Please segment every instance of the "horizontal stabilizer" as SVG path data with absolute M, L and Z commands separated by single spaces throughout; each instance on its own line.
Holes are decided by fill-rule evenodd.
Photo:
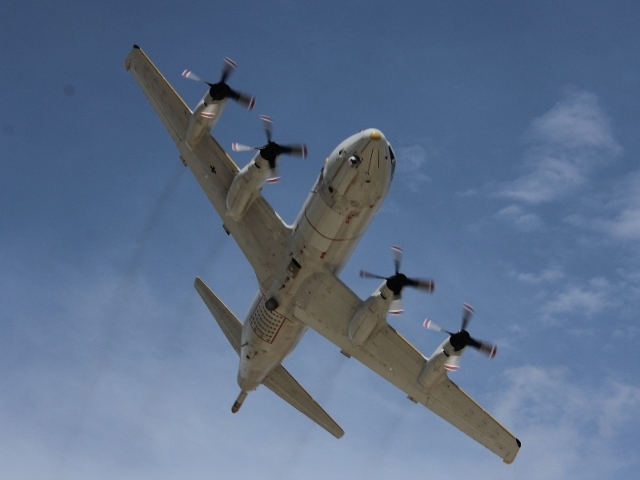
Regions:
M 326 430 L 337 438 L 341 438 L 344 434 L 343 430 L 311 396 L 304 389 L 282 365 L 280 365 L 270 372 L 262 383 L 281 398 Z
M 279 365 L 267 375 L 263 382 L 265 386 L 299 411 L 338 438 L 343 436 L 344 432 L 340 427 L 304 389 L 283 366 Z M 243 324 L 239 320 L 199 277 L 194 283 L 196 289 L 214 317 L 225 335 L 238 354 L 240 353 L 241 337 Z
M 194 284 L 196 289 L 219 325 L 228 340 L 238 355 L 240 351 L 242 328 L 242 323 L 228 308 L 211 290 L 200 278 L 196 278 Z

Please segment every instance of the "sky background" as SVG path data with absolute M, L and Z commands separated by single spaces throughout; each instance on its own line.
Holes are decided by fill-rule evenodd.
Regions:
M 635 479 L 640 465 L 640 327 L 637 314 L 640 303 L 640 4 L 632 1 L 530 2 L 241 1 L 173 2 L 162 1 L 50 2 L 4 0 L 0 5 L 0 473 L 2 479 L 110 479 L 245 478 L 290 479 L 364 478 Z M 175 146 L 123 62 L 134 43 L 140 45 L 190 106 L 197 104 L 205 89 L 180 77 L 185 67 L 216 82 L 226 55 L 239 64 L 230 85 L 258 98 L 252 113 L 229 103 L 213 134 L 227 150 L 233 141 L 260 146 L 265 141 L 258 114 L 272 115 L 276 141 L 307 143 L 308 159 L 281 159 L 281 182 L 262 191 L 286 222 L 293 222 L 327 155 L 346 137 L 369 126 L 381 129 L 395 149 L 399 163 L 389 195 L 340 277 L 364 299 L 379 285 L 357 277 L 361 268 L 384 274 L 392 273 L 390 244 L 405 248 L 404 273 L 436 279 L 436 293 L 404 292 L 405 314 L 389 322 L 428 356 L 444 338 L 421 327 L 426 316 L 450 330 L 459 326 L 462 301 L 476 307 L 471 334 L 499 345 L 494 361 L 468 351 L 453 379 L 523 441 L 521 453 L 511 467 L 374 374 L 311 331 L 284 364 L 347 432 L 338 441 L 263 387 L 250 395 L 237 416 L 229 411 L 237 395 L 237 357 L 192 286 L 200 275 L 241 319 L 258 287 L 253 272 L 188 170 L 180 163 Z M 232 154 L 241 167 L 251 154 Z

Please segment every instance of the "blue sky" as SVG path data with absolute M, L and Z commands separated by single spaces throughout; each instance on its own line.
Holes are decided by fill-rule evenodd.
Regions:
M 416 2 L 400 6 L 378 1 L 314 2 L 109 2 L 7 2 L 0 4 L 0 166 L 0 478 L 145 479 L 251 477 L 274 479 L 459 477 L 541 479 L 634 478 L 640 465 L 640 359 L 638 354 L 640 291 L 640 61 L 639 6 L 634 2 Z M 225 55 L 239 64 L 230 84 L 258 97 L 253 113 L 230 104 L 214 133 L 223 146 L 264 143 L 258 114 L 273 116 L 275 140 L 308 144 L 309 159 L 282 159 L 280 184 L 265 187 L 264 194 L 286 221 L 293 221 L 329 152 L 343 139 L 364 128 L 381 128 L 398 154 L 398 170 L 386 202 L 341 275 L 363 299 L 379 285 L 356 276 L 361 268 L 386 274 L 392 270 L 390 244 L 405 248 L 404 272 L 436 279 L 434 296 L 405 292 L 405 315 L 390 322 L 428 356 L 443 338 L 421 327 L 425 316 L 448 328 L 458 327 L 462 301 L 476 307 L 471 334 L 499 345 L 494 361 L 468 352 L 453 379 L 522 439 L 522 452 L 511 467 L 455 430 L 311 331 L 284 364 L 347 431 L 337 441 L 264 388 L 252 393 L 237 416 L 229 413 L 237 389 L 237 358 L 191 285 L 200 275 L 242 319 L 257 288 L 254 274 L 188 171 L 182 167 L 170 138 L 123 62 L 134 42 L 140 45 L 192 107 L 205 92 L 179 75 L 186 68 L 216 81 Z M 241 166 L 251 159 L 247 153 L 232 155 Z

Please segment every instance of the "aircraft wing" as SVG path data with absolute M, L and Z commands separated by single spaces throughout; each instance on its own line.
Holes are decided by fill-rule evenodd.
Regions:
M 263 291 L 269 288 L 286 254 L 286 250 L 291 230 L 283 221 L 261 195 L 251 206 L 239 221 L 234 221 L 227 212 L 226 203 L 226 196 L 232 182 L 239 169 L 232 159 L 211 135 L 205 135 L 192 151 L 186 144 L 186 133 L 192 112 L 143 51 L 135 45 L 125 61 L 125 68 L 132 73 L 176 144 L 182 160 L 189 167 L 212 204 L 222 219 L 226 230 L 233 236 L 254 270 Z
M 424 356 L 385 321 L 381 321 L 364 344 L 354 347 L 348 335 L 349 322 L 363 302 L 339 279 L 331 273 L 317 273 L 308 278 L 301 288 L 296 300 L 295 315 L 340 348 L 386 379 L 408 395 L 410 399 L 419 402 L 509 463 L 513 461 L 519 450 L 520 442 L 496 420 L 443 374 L 443 380 L 427 391 L 418 381 L 428 359 Z

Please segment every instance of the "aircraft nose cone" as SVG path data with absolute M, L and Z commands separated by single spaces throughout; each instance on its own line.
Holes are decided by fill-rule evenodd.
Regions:
M 370 134 L 369 135 L 370 139 L 376 141 L 381 139 L 382 137 L 381 131 L 373 129 L 375 130 L 371 130 Z

